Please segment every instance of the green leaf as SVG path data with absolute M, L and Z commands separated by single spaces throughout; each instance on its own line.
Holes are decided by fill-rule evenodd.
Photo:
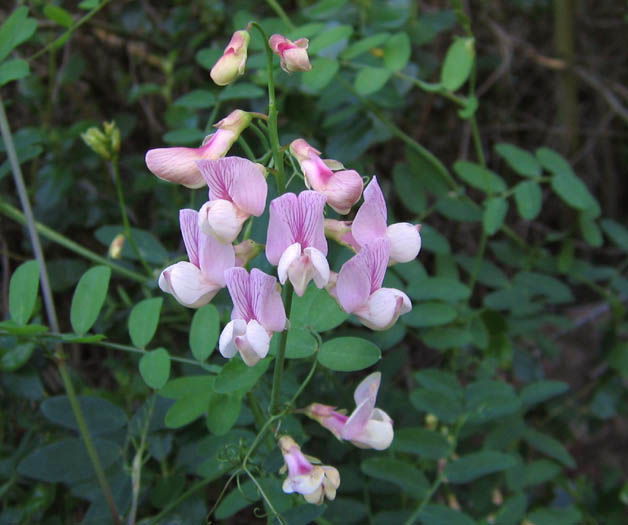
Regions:
M 161 389 L 167 382 L 170 374 L 171 362 L 169 353 L 164 347 L 145 353 L 140 360 L 139 365 L 140 374 L 148 386 L 155 389 Z
M 490 198 L 485 201 L 485 207 L 483 217 L 483 223 L 484 231 L 489 235 L 493 235 L 500 229 L 502 225 L 508 210 L 508 202 L 505 198 L 496 197 L 494 198 Z
M 13 49 L 31 37 L 35 31 L 37 26 L 36 20 L 28 17 L 28 7 L 22 6 L 14 10 L 8 18 L 4 22 L 0 28 L 0 63 L 10 54 Z
M 420 301 L 438 299 L 454 303 L 460 301 L 466 301 L 470 296 L 470 288 L 458 280 L 448 278 L 438 277 L 431 277 L 418 282 L 410 283 L 406 291 L 411 298 Z
M 449 48 L 444 60 L 440 75 L 441 83 L 448 91 L 457 91 L 467 80 L 472 70 L 475 57 L 474 42 L 474 38 L 456 38 Z
M 445 467 L 444 474 L 450 483 L 467 483 L 483 476 L 508 469 L 516 465 L 517 461 L 513 456 L 500 452 L 487 450 L 462 456 L 461 458 L 449 464 Z
M 509 279 L 502 269 L 493 263 L 487 260 L 482 260 L 480 263 L 480 269 L 477 278 L 479 283 L 492 288 L 504 287 L 509 285 Z M 456 261 L 465 272 L 471 274 L 475 266 L 476 259 L 465 255 L 460 254 L 455 257 Z
M 12 320 L 19 325 L 25 325 L 31 317 L 37 298 L 39 283 L 39 266 L 37 261 L 32 260 L 23 263 L 17 268 L 10 279 L 9 292 L 9 310 Z
M 401 318 L 404 323 L 410 326 L 417 328 L 445 325 L 455 320 L 458 316 L 457 310 L 449 304 L 437 302 L 428 302 L 415 305 L 411 311 L 406 314 Z
M 49 327 L 42 325 L 31 324 L 27 325 L 19 325 L 12 320 L 8 320 L 6 321 L 0 321 L 0 328 L 1 328 L 11 335 L 23 335 L 25 336 L 41 334 L 49 331 Z
M 210 396 L 207 411 L 207 416 L 206 421 L 208 429 L 215 435 L 224 435 L 234 426 L 240 414 L 241 406 L 241 396 L 234 394 L 221 394 L 215 393 Z
M 233 100 L 262 98 L 266 94 L 265 90 L 253 84 L 241 82 L 233 84 L 221 90 L 218 99 L 221 102 Z
M 439 254 L 445 254 L 450 253 L 451 249 L 449 242 L 446 238 L 432 227 L 424 223 L 421 230 L 422 248 L 428 251 Z
M 350 60 L 357 57 L 366 52 L 374 48 L 376 48 L 384 44 L 390 37 L 390 33 L 382 32 L 362 39 L 352 44 L 345 50 L 340 55 L 343 60 Z
M 361 95 L 370 95 L 380 90 L 388 81 L 391 75 L 391 71 L 389 69 L 367 66 L 359 70 L 354 81 L 354 89 Z
M 158 392 L 160 396 L 170 399 L 181 399 L 189 395 L 194 395 L 212 390 L 214 385 L 215 376 L 209 375 L 193 375 L 195 376 L 190 376 L 178 378 L 171 380 Z
M 191 91 L 174 101 L 173 105 L 184 107 L 191 109 L 212 108 L 216 103 L 216 98 L 213 93 L 207 90 L 198 89 Z
M 626 252 L 628 252 L 628 230 L 618 222 L 611 219 L 603 219 L 600 223 L 603 231 L 616 245 Z
M 574 459 L 560 442 L 552 437 L 537 431 L 530 428 L 527 428 L 524 433 L 524 438 L 529 445 L 533 448 L 557 460 L 570 468 L 575 468 L 576 464 Z
M 572 302 L 574 298 L 570 288 L 562 282 L 555 278 L 545 274 L 537 272 L 518 272 L 513 279 L 513 284 L 523 289 L 534 296 L 539 295 L 547 298 L 548 302 L 555 304 Z
M 536 150 L 535 153 L 537 159 L 544 169 L 555 175 L 562 174 L 575 175 L 568 161 L 564 157 L 554 150 L 546 147 L 543 147 Z
M 460 177 L 464 181 L 471 186 L 487 194 L 504 192 L 507 188 L 506 184 L 502 178 L 494 172 L 474 163 L 465 161 L 459 161 L 454 164 L 454 170 Z
M 190 128 L 186 128 L 182 129 L 178 129 L 167 132 L 162 136 L 162 140 L 166 143 L 172 145 L 183 145 L 198 146 L 203 140 L 207 134 L 207 133 L 201 130 Z
M 318 362 L 330 370 L 348 372 L 361 370 L 370 367 L 381 358 L 381 353 L 378 347 L 370 341 L 364 339 L 353 337 L 340 337 L 325 342 L 319 351 L 318 358 Z
M 199 361 L 205 361 L 211 355 L 215 348 L 218 341 L 220 324 L 219 314 L 217 308 L 212 304 L 207 304 L 196 310 L 192 319 L 189 335 L 189 343 L 193 356 Z
M 544 508 L 538 509 L 528 514 L 526 521 L 527 521 L 536 525 L 573 525 L 582 524 L 582 514 L 578 509 L 573 506 L 563 508 Z
M 397 195 L 405 207 L 409 210 L 415 213 L 421 213 L 427 208 L 427 197 L 425 189 L 421 183 L 418 176 L 411 170 L 409 165 L 405 163 L 397 163 L 394 168 L 393 173 L 394 188 Z
M 362 502 L 348 497 L 337 497 L 332 501 L 328 501 L 328 508 L 325 514 L 325 519 L 332 523 L 342 523 L 343 525 L 347 525 L 357 523 L 359 524 L 364 522 L 368 513 L 366 505 Z
M 421 334 L 421 338 L 424 343 L 430 347 L 439 350 L 448 350 L 446 349 L 461 347 L 468 344 L 472 341 L 470 332 L 467 327 L 456 327 L 451 326 L 447 327 L 437 327 L 429 329 Z
M 309 286 L 302 297 L 296 296 L 293 299 L 290 322 L 294 326 L 299 326 L 312 329 L 318 332 L 323 332 L 335 328 L 344 322 L 348 316 L 338 305 L 336 301 L 332 298 L 326 290 L 319 289 L 314 286 Z
M 594 214 L 594 216 L 599 216 L 599 205 L 582 180 L 575 175 L 571 175 L 564 173 L 553 176 L 551 181 L 551 185 L 556 194 L 568 205 L 573 208 L 580 210 L 585 210 Z
M 451 447 L 446 437 L 439 433 L 420 427 L 404 427 L 395 431 L 395 436 L 392 445 L 392 449 L 401 452 L 409 453 L 436 460 L 447 457 L 450 453 Z
M 414 498 L 418 499 L 423 497 L 429 488 L 429 484 L 422 472 L 407 462 L 395 459 L 383 457 L 373 457 L 366 460 L 361 463 L 361 470 L 367 475 L 373 478 L 394 483 Z
M 455 375 L 449 372 L 437 369 L 424 369 L 417 372 L 414 376 L 417 382 L 423 387 L 434 392 L 454 400 L 462 400 L 464 396 L 464 391 Z
M 409 61 L 411 54 L 411 49 L 410 40 L 408 36 L 405 32 L 401 32 L 394 35 L 389 39 L 384 48 L 383 60 L 386 67 L 392 71 L 399 71 L 403 69 Z
M 439 198 L 435 205 L 435 209 L 446 217 L 453 220 L 463 222 L 472 222 L 481 221 L 482 215 L 478 208 L 465 200 L 461 199 L 459 195 L 453 196 L 446 195 Z
M 43 12 L 45 17 L 63 27 L 69 28 L 73 25 L 74 21 L 72 16 L 70 12 L 63 8 L 59 6 L 49 3 L 45 5 Z
M 319 35 L 310 41 L 308 49 L 308 53 L 312 55 L 318 54 L 322 50 L 339 41 L 349 38 L 353 32 L 353 27 L 349 25 L 340 25 L 328 29 L 324 29 Z
M 195 55 L 195 59 L 198 64 L 202 67 L 208 70 L 211 70 L 221 56 L 222 54 L 222 50 L 217 48 L 205 48 L 199 50 Z
M 209 406 L 209 402 L 213 394 L 210 388 L 206 390 L 200 391 L 187 395 L 177 400 L 168 410 L 164 419 L 165 425 L 169 428 L 175 429 L 185 426 L 194 421 L 207 412 Z
M 518 493 L 506 499 L 504 503 L 495 515 L 495 525 L 519 525 L 524 515 L 528 505 L 528 498 L 526 494 L 522 493 Z
M 141 301 L 134 306 L 130 313 L 128 321 L 128 328 L 133 345 L 140 348 L 145 348 L 154 336 L 159 322 L 160 313 L 163 302 L 163 297 L 145 299 Z
M 591 246 L 596 247 L 601 247 L 604 241 L 601 230 L 594 219 L 586 212 L 580 212 L 578 218 L 580 231 L 584 240 Z
M 251 505 L 261 498 L 253 481 L 249 480 L 234 488 L 230 493 L 225 496 L 216 509 L 215 516 L 215 520 L 224 520 L 232 516 L 241 510 Z
M 420 411 L 434 414 L 438 419 L 447 423 L 454 423 L 462 416 L 463 412 L 462 403 L 455 399 L 424 388 L 420 388 L 413 391 L 410 396 L 410 401 L 415 408 Z
M 518 211 L 521 217 L 526 220 L 532 220 L 536 218 L 541 211 L 542 203 L 542 192 L 539 184 L 533 181 L 523 181 L 516 185 L 514 196 Z
M 19 369 L 26 364 L 32 355 L 35 348 L 35 344 L 31 342 L 25 342 L 14 346 L 4 353 L 0 359 L 0 370 L 8 372 L 13 372 Z
M 80 335 L 86 334 L 96 321 L 106 297 L 111 273 L 111 268 L 104 266 L 97 266 L 88 270 L 80 279 L 75 290 L 72 300 L 70 314 L 70 320 L 74 331 Z
M 522 404 L 526 409 L 537 404 L 542 403 L 556 396 L 558 396 L 564 393 L 569 389 L 569 385 L 563 381 L 541 380 L 527 385 L 520 391 L 519 396 Z
M 485 380 L 481 380 L 469 384 L 466 389 L 467 405 L 467 410 L 472 413 L 469 422 L 482 423 L 500 417 L 511 414 L 519 410 L 521 406 L 520 401 L 510 384 L 497 381 Z
M 162 265 L 169 259 L 169 255 L 163 244 L 159 241 L 155 235 L 148 231 L 135 228 L 131 228 L 131 232 L 140 254 L 147 262 Z M 115 237 L 119 234 L 124 234 L 124 227 L 121 225 L 105 225 L 96 230 L 95 237 L 105 246 L 109 246 Z M 134 260 L 137 260 L 137 256 L 127 240 L 125 241 L 121 253 L 122 257 Z M 206 135 L 203 132 L 200 141 Z
M 292 326 L 288 332 L 285 357 L 289 359 L 299 359 L 311 356 L 316 352 L 318 342 L 308 329 L 297 326 Z M 271 340 L 270 355 L 276 355 L 278 351 L 281 337 L 275 337 Z
M 36 449 L 28 454 L 19 464 L 17 468 L 17 473 L 22 476 L 40 480 L 50 483 L 74 483 L 81 480 L 86 480 L 94 477 L 94 471 L 86 449 L 81 439 L 77 438 L 71 438 L 52 443 Z M 120 446 L 111 441 L 95 438 L 93 444 L 98 453 L 102 467 L 106 469 L 115 463 L 122 461 Z
M 11 59 L 13 60 L 8 60 L 0 64 L 0 87 L 12 81 L 21 79 L 29 75 L 30 71 L 29 65 L 27 61 L 22 59 Z
M 301 78 L 301 83 L 307 92 L 318 92 L 328 85 L 336 75 L 339 69 L 339 64 L 337 60 L 324 57 L 318 57 L 312 61 L 312 70 L 302 73 Z
M 507 163 L 513 171 L 521 175 L 531 177 L 537 177 L 541 175 L 542 170 L 541 165 L 537 159 L 530 153 L 512 144 L 502 143 L 495 145 L 495 150 Z
M 124 410 L 103 398 L 88 396 L 78 396 L 78 401 L 85 419 L 89 433 L 93 436 L 112 433 L 126 425 L 127 417 Z M 65 428 L 77 431 L 79 430 L 68 396 L 62 395 L 46 399 L 40 406 L 43 415 L 50 421 Z
M 267 358 L 260 361 L 254 366 L 249 367 L 240 358 L 232 358 L 223 368 L 216 378 L 214 389 L 216 393 L 221 393 L 225 394 L 237 391 L 241 391 L 246 392 L 250 391 L 264 373 L 268 369 L 271 359 Z
M 433 504 L 427 504 L 421 511 L 418 517 L 420 521 L 423 525 L 473 525 L 477 523 L 474 520 L 464 513 L 455 509 L 441 505 Z

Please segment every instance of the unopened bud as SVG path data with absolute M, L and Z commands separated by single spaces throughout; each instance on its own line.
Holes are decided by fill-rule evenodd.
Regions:
M 119 259 L 121 256 L 121 254 L 125 240 L 125 236 L 120 233 L 114 238 L 109 247 L 109 251 L 108 252 L 109 256 L 113 259 Z
M 425 422 L 428 429 L 432 430 L 436 429 L 436 428 L 438 424 L 438 418 L 433 414 L 430 413 L 425 416 Z
M 248 239 L 234 246 L 235 253 L 236 259 L 236 264 L 239 266 L 245 266 L 248 262 L 254 258 L 264 250 L 264 246 L 250 239 Z
M 85 132 L 81 134 L 81 136 L 86 145 L 105 160 L 113 160 L 117 155 L 120 149 L 121 138 L 119 129 L 114 121 L 103 123 L 104 133 L 98 127 L 91 127 Z
M 220 58 L 211 70 L 210 75 L 216 84 L 220 86 L 225 86 L 231 84 L 240 75 L 244 73 L 247 56 L 247 52 L 250 36 L 247 31 L 243 30 L 235 32 Z

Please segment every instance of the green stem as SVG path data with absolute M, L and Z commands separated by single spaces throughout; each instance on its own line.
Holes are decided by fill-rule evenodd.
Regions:
M 434 155 L 428 150 L 394 124 L 394 122 L 387 117 L 373 104 L 368 100 L 357 93 L 353 87 L 345 80 L 341 77 L 338 77 L 345 87 L 355 96 L 359 99 L 363 106 L 367 108 L 372 113 L 396 136 L 417 153 L 423 160 L 429 164 L 439 173 L 452 189 L 458 189 L 458 185 L 443 163 Z
M 239 144 L 242 148 L 250 161 L 255 162 L 256 162 L 256 158 L 255 155 L 250 147 L 246 141 L 242 136 L 239 136 L 237 140 Z
M 248 126 L 258 137 L 263 148 L 267 151 L 271 149 L 268 140 L 266 136 L 263 132 L 256 124 L 252 123 Z
M 69 35 L 89 20 L 98 12 L 108 4 L 111 0 L 103 0 L 101 3 L 86 14 L 75 23 L 62 34 L 43 48 L 38 51 L 27 59 L 29 62 L 37 58 L 47 52 L 48 50 L 53 49 L 59 46 L 67 40 Z
M 45 238 L 70 250 L 83 257 L 96 263 L 105 265 L 109 267 L 114 271 L 129 278 L 144 284 L 148 281 L 147 277 L 143 275 L 116 264 L 109 260 L 87 249 L 52 229 L 40 223 L 35 221 L 35 230 Z M 0 200 L 0 212 L 19 223 L 26 226 L 28 222 L 24 214 L 16 208 L 9 204 Z
M 291 31 L 295 29 L 295 26 L 290 19 L 278 2 L 275 0 L 266 0 L 268 5 L 272 8 L 275 12 L 288 27 Z
M 484 154 L 480 135 L 476 117 L 473 115 L 470 120 L 473 139 L 478 160 L 482 167 L 486 168 L 486 162 Z
M 267 37 L 265 32 L 259 24 L 252 22 L 250 26 L 256 28 L 260 33 L 264 42 L 267 58 L 268 82 L 268 97 L 269 101 L 268 108 L 268 127 L 271 146 L 276 174 L 276 181 L 278 192 L 280 195 L 286 192 L 285 178 L 283 162 L 283 152 L 280 146 L 278 132 L 278 126 L 277 124 L 278 114 L 276 103 L 273 70 L 273 53 L 269 46 Z
M 273 378 L 269 409 L 270 414 L 273 415 L 277 411 L 279 395 L 282 379 L 288 335 L 288 331 L 286 328 L 281 334 L 279 349 L 275 360 L 275 364 Z M 293 294 L 293 288 L 290 282 L 288 281 L 285 286 L 285 296 L 284 300 L 287 320 L 290 318 Z
M 126 210 L 124 195 L 122 188 L 120 177 L 118 160 L 117 156 L 107 163 L 115 183 L 117 196 L 120 207 L 121 215 L 125 232 L 125 235 L 128 240 L 130 245 L 142 266 L 143 266 L 149 277 L 153 278 L 153 271 L 147 263 L 140 253 L 133 237 Z
M 308 374 L 297 391 L 291 399 L 289 403 L 290 406 L 294 406 L 298 398 L 302 393 L 314 375 L 317 365 L 317 357 L 315 353 L 312 366 Z M 317 353 L 319 348 L 317 347 Z
M 213 108 L 205 128 L 205 132 L 207 132 L 211 131 L 212 127 L 218 113 L 220 106 L 220 101 L 217 101 Z
M 42 294 L 49 323 L 54 332 L 59 332 L 59 327 L 52 292 L 47 272 L 45 260 L 38 235 L 36 230 L 34 216 L 29 201 L 26 187 L 17 156 L 9 124 L 2 99 L 0 95 L 0 129 L 7 153 L 23 210 L 30 239 L 34 253 L 39 265 Z M 83 440 L 99 483 L 111 512 L 115 524 L 119 525 L 120 521 L 119 515 L 97 453 L 92 441 L 80 406 L 65 364 L 65 357 L 60 342 L 55 349 L 55 360 Z

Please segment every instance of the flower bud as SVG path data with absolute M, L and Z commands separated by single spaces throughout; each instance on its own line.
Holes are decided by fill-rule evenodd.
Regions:
M 237 266 L 244 266 L 263 251 L 264 245 L 258 243 L 250 239 L 248 239 L 234 246 L 236 261 Z
M 211 70 L 210 75 L 214 82 L 220 86 L 225 86 L 231 84 L 240 75 L 244 73 L 247 56 L 247 50 L 250 39 L 249 33 L 243 29 L 235 32 L 220 58 Z
M 294 42 L 279 34 L 273 34 L 269 40 L 269 45 L 275 54 L 279 55 L 281 68 L 286 72 L 305 72 L 310 71 L 312 67 L 309 61 L 307 50 L 309 44 L 308 39 L 302 38 Z
M 351 249 L 355 252 L 359 251 L 359 246 L 353 237 L 351 231 L 351 221 L 343 221 L 332 219 L 325 219 L 324 226 L 325 235 L 328 239 L 332 239 L 338 243 Z
M 110 245 L 108 253 L 112 259 L 119 259 L 121 256 L 121 254 L 125 240 L 125 236 L 120 232 L 113 240 Z

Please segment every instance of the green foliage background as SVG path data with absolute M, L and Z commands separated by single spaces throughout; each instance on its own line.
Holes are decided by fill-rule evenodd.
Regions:
M 621 171 L 626 162 L 626 103 L 625 52 L 617 49 L 627 27 L 625 7 L 613 2 L 574 5 L 570 1 L 444 2 L 330 0 L 275 3 L 190 1 L 156 5 L 145 2 L 33 2 L 0 11 L 0 91 L 39 228 L 59 318 L 60 334 L 51 329 L 38 288 L 32 253 L 4 145 L 0 157 L 0 190 L 3 320 L 0 324 L 0 471 L 1 523 L 112 523 L 55 363 L 65 361 L 118 511 L 143 523 L 205 523 L 214 504 L 213 521 L 229 523 L 275 522 L 301 523 L 546 524 L 625 523 L 628 490 L 625 453 L 628 356 L 626 313 L 628 236 Z M 112 239 L 123 230 L 113 174 L 79 137 L 89 128 L 114 119 L 121 132 L 120 174 L 137 249 L 154 272 L 182 256 L 177 209 L 202 205 L 204 194 L 159 181 L 145 169 L 144 151 L 165 145 L 198 146 L 215 122 L 236 108 L 267 111 L 264 43 L 253 31 L 245 76 L 225 89 L 213 85 L 208 74 L 232 34 L 253 19 L 268 32 L 310 38 L 311 73 L 286 75 L 275 62 L 282 145 L 300 137 L 365 176 L 377 175 L 388 200 L 389 220 L 422 223 L 423 249 L 417 260 L 390 268 L 385 285 L 405 290 L 415 309 L 385 333 L 370 332 L 338 310 L 328 296 L 312 287 L 296 304 L 281 398 L 288 402 L 315 361 L 319 371 L 297 403 L 321 402 L 351 408 L 353 389 L 372 365 L 384 375 L 378 403 L 395 420 L 395 441 L 387 452 L 362 451 L 340 443 L 314 423 L 288 414 L 280 424 L 312 454 L 339 468 L 342 480 L 337 499 L 319 508 L 281 492 L 281 456 L 273 442 L 262 442 L 249 464 L 268 498 L 243 474 L 225 484 L 260 429 L 256 406 L 267 406 L 270 390 L 269 360 L 251 369 L 214 353 L 220 325 L 227 321 L 232 303 L 223 290 L 210 305 L 192 313 L 162 294 L 126 242 L 119 260 L 106 255 Z M 330 242 L 330 261 L 337 270 L 350 252 Z M 140 490 L 133 498 L 132 481 L 138 449 L 142 460 Z M 253 224 L 252 238 L 264 243 L 268 217 Z M 257 155 L 264 153 L 264 141 L 248 131 L 245 139 Z M 272 272 L 262 255 L 253 264 Z M 338 353 L 338 338 L 349 356 Z M 245 156 L 241 144 L 231 153 Z

